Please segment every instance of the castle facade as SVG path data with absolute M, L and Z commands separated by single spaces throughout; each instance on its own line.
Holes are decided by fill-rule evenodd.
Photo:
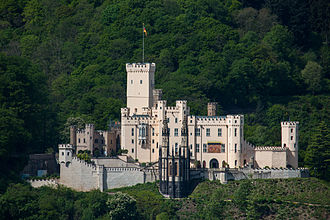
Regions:
M 139 162 L 151 163 L 159 161 L 159 150 L 162 143 L 162 133 L 165 119 L 169 131 L 168 146 L 169 152 L 173 152 L 173 156 L 178 156 L 181 142 L 181 130 L 185 120 L 187 124 L 187 146 L 189 150 L 191 164 L 199 165 L 204 168 L 215 168 L 226 167 L 235 168 L 249 166 L 262 168 L 266 167 L 273 168 L 298 167 L 298 122 L 282 122 L 281 127 L 282 131 L 281 146 L 254 146 L 248 143 L 244 139 L 244 115 L 232 115 L 218 116 L 216 112 L 216 103 L 208 103 L 208 116 L 199 116 L 191 115 L 186 100 L 177 100 L 175 106 L 167 106 L 166 100 L 162 100 L 162 90 L 154 88 L 154 75 L 156 67 L 155 63 L 148 63 L 140 64 L 133 63 L 131 64 L 126 64 L 127 76 L 127 107 L 121 109 L 121 148 L 128 151 L 128 156 Z

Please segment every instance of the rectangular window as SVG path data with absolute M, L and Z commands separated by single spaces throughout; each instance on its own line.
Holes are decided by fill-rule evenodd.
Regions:
M 131 84 L 133 84 L 133 80 L 131 80 Z
M 132 153 L 134 153 L 134 149 L 132 149 Z
M 207 145 L 205 144 L 203 144 L 203 152 L 207 152 Z
M 235 160 L 235 168 L 237 165 L 237 160 Z
M 98 139 L 95 139 L 95 143 L 98 143 Z
M 140 80 L 140 84 L 142 84 L 142 80 Z
M 237 135 L 237 128 L 235 128 L 234 133 L 235 138 Z
M 178 151 L 178 143 L 175 143 L 175 152 L 177 155 Z
M 174 131 L 174 136 L 178 136 L 178 128 L 175 128 Z
M 170 118 L 169 119 L 168 117 L 167 122 L 170 123 Z
M 218 128 L 218 136 L 221 137 L 222 135 L 222 129 L 220 128 Z
M 235 142 L 235 153 L 237 153 L 237 144 Z
M 210 128 L 206 128 L 206 136 L 210 136 Z
M 134 144 L 134 139 L 131 139 L 131 143 Z
M 293 136 L 291 136 L 291 140 L 293 140 Z
M 135 128 L 132 128 L 131 131 L 131 135 L 134 136 L 134 132 L 135 134 L 134 129 Z
M 196 151 L 198 154 L 199 150 L 199 144 L 196 144 Z
M 80 138 L 78 138 L 78 143 L 80 143 Z
M 170 128 L 168 128 L 168 132 L 169 136 L 171 135 L 170 130 Z
M 85 137 L 83 140 L 83 143 L 86 143 Z
M 152 139 L 152 143 L 154 143 L 154 139 Z
M 225 153 L 225 144 L 221 144 L 221 153 Z
M 291 129 L 291 133 L 293 133 L 293 129 Z
M 178 119 L 176 117 L 175 119 L 175 123 L 178 123 Z
M 200 128 L 196 128 L 195 131 L 195 136 L 200 136 Z
M 193 147 L 191 143 L 190 146 L 191 151 Z
M 152 153 L 154 153 L 154 149 L 152 149 Z
M 155 129 L 153 127 L 152 130 L 152 136 L 154 136 Z

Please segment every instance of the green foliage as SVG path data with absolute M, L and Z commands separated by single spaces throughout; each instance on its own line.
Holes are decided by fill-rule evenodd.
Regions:
M 110 210 L 109 215 L 110 218 L 115 220 L 126 219 L 132 219 L 136 217 L 136 201 L 131 197 L 125 194 L 118 192 L 109 199 L 108 200 L 106 204 Z
M 319 177 L 317 178 L 322 178 L 329 181 L 330 179 L 330 148 L 329 150 L 330 142 L 330 136 L 328 124 L 327 124 L 323 121 L 321 121 L 316 129 L 315 133 L 312 137 L 312 139 L 306 150 L 305 159 L 305 163 L 310 169 L 310 173 L 314 176 Z

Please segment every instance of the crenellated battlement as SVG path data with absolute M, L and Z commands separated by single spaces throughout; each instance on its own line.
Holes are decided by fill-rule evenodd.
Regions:
M 285 151 L 289 148 L 278 146 L 256 146 L 253 148 L 257 151 Z
M 127 62 L 126 67 L 127 72 L 147 72 L 151 71 L 154 72 L 156 67 L 155 63 L 142 63 L 144 64 L 138 63 L 128 63 Z
M 299 125 L 299 122 L 297 121 L 283 121 L 282 123 L 281 121 L 281 126 L 295 126 Z

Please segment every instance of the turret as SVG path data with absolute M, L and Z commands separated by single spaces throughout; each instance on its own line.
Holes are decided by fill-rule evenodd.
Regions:
M 62 163 L 66 164 L 66 165 L 72 161 L 73 147 L 71 144 L 60 144 L 58 145 L 59 151 L 59 162 Z
M 237 168 L 241 166 L 243 166 L 242 159 L 242 150 L 243 136 L 244 116 L 242 115 L 228 115 L 226 121 L 227 119 L 228 133 L 228 163 L 230 168 Z
M 283 121 L 285 122 L 281 122 L 281 143 L 282 147 L 287 148 L 288 148 L 288 155 L 287 160 L 288 165 L 294 168 L 298 168 L 298 128 L 299 122 L 289 121 Z
M 70 144 L 74 147 L 76 147 L 77 146 L 76 141 L 77 141 L 76 134 L 76 126 L 72 125 L 71 127 L 70 125 Z
M 127 78 L 127 106 L 130 110 L 130 115 L 137 114 L 142 114 L 142 108 L 145 107 L 151 108 L 153 104 L 153 97 L 154 81 L 155 63 L 147 63 L 139 64 L 132 63 L 134 64 L 126 64 Z

